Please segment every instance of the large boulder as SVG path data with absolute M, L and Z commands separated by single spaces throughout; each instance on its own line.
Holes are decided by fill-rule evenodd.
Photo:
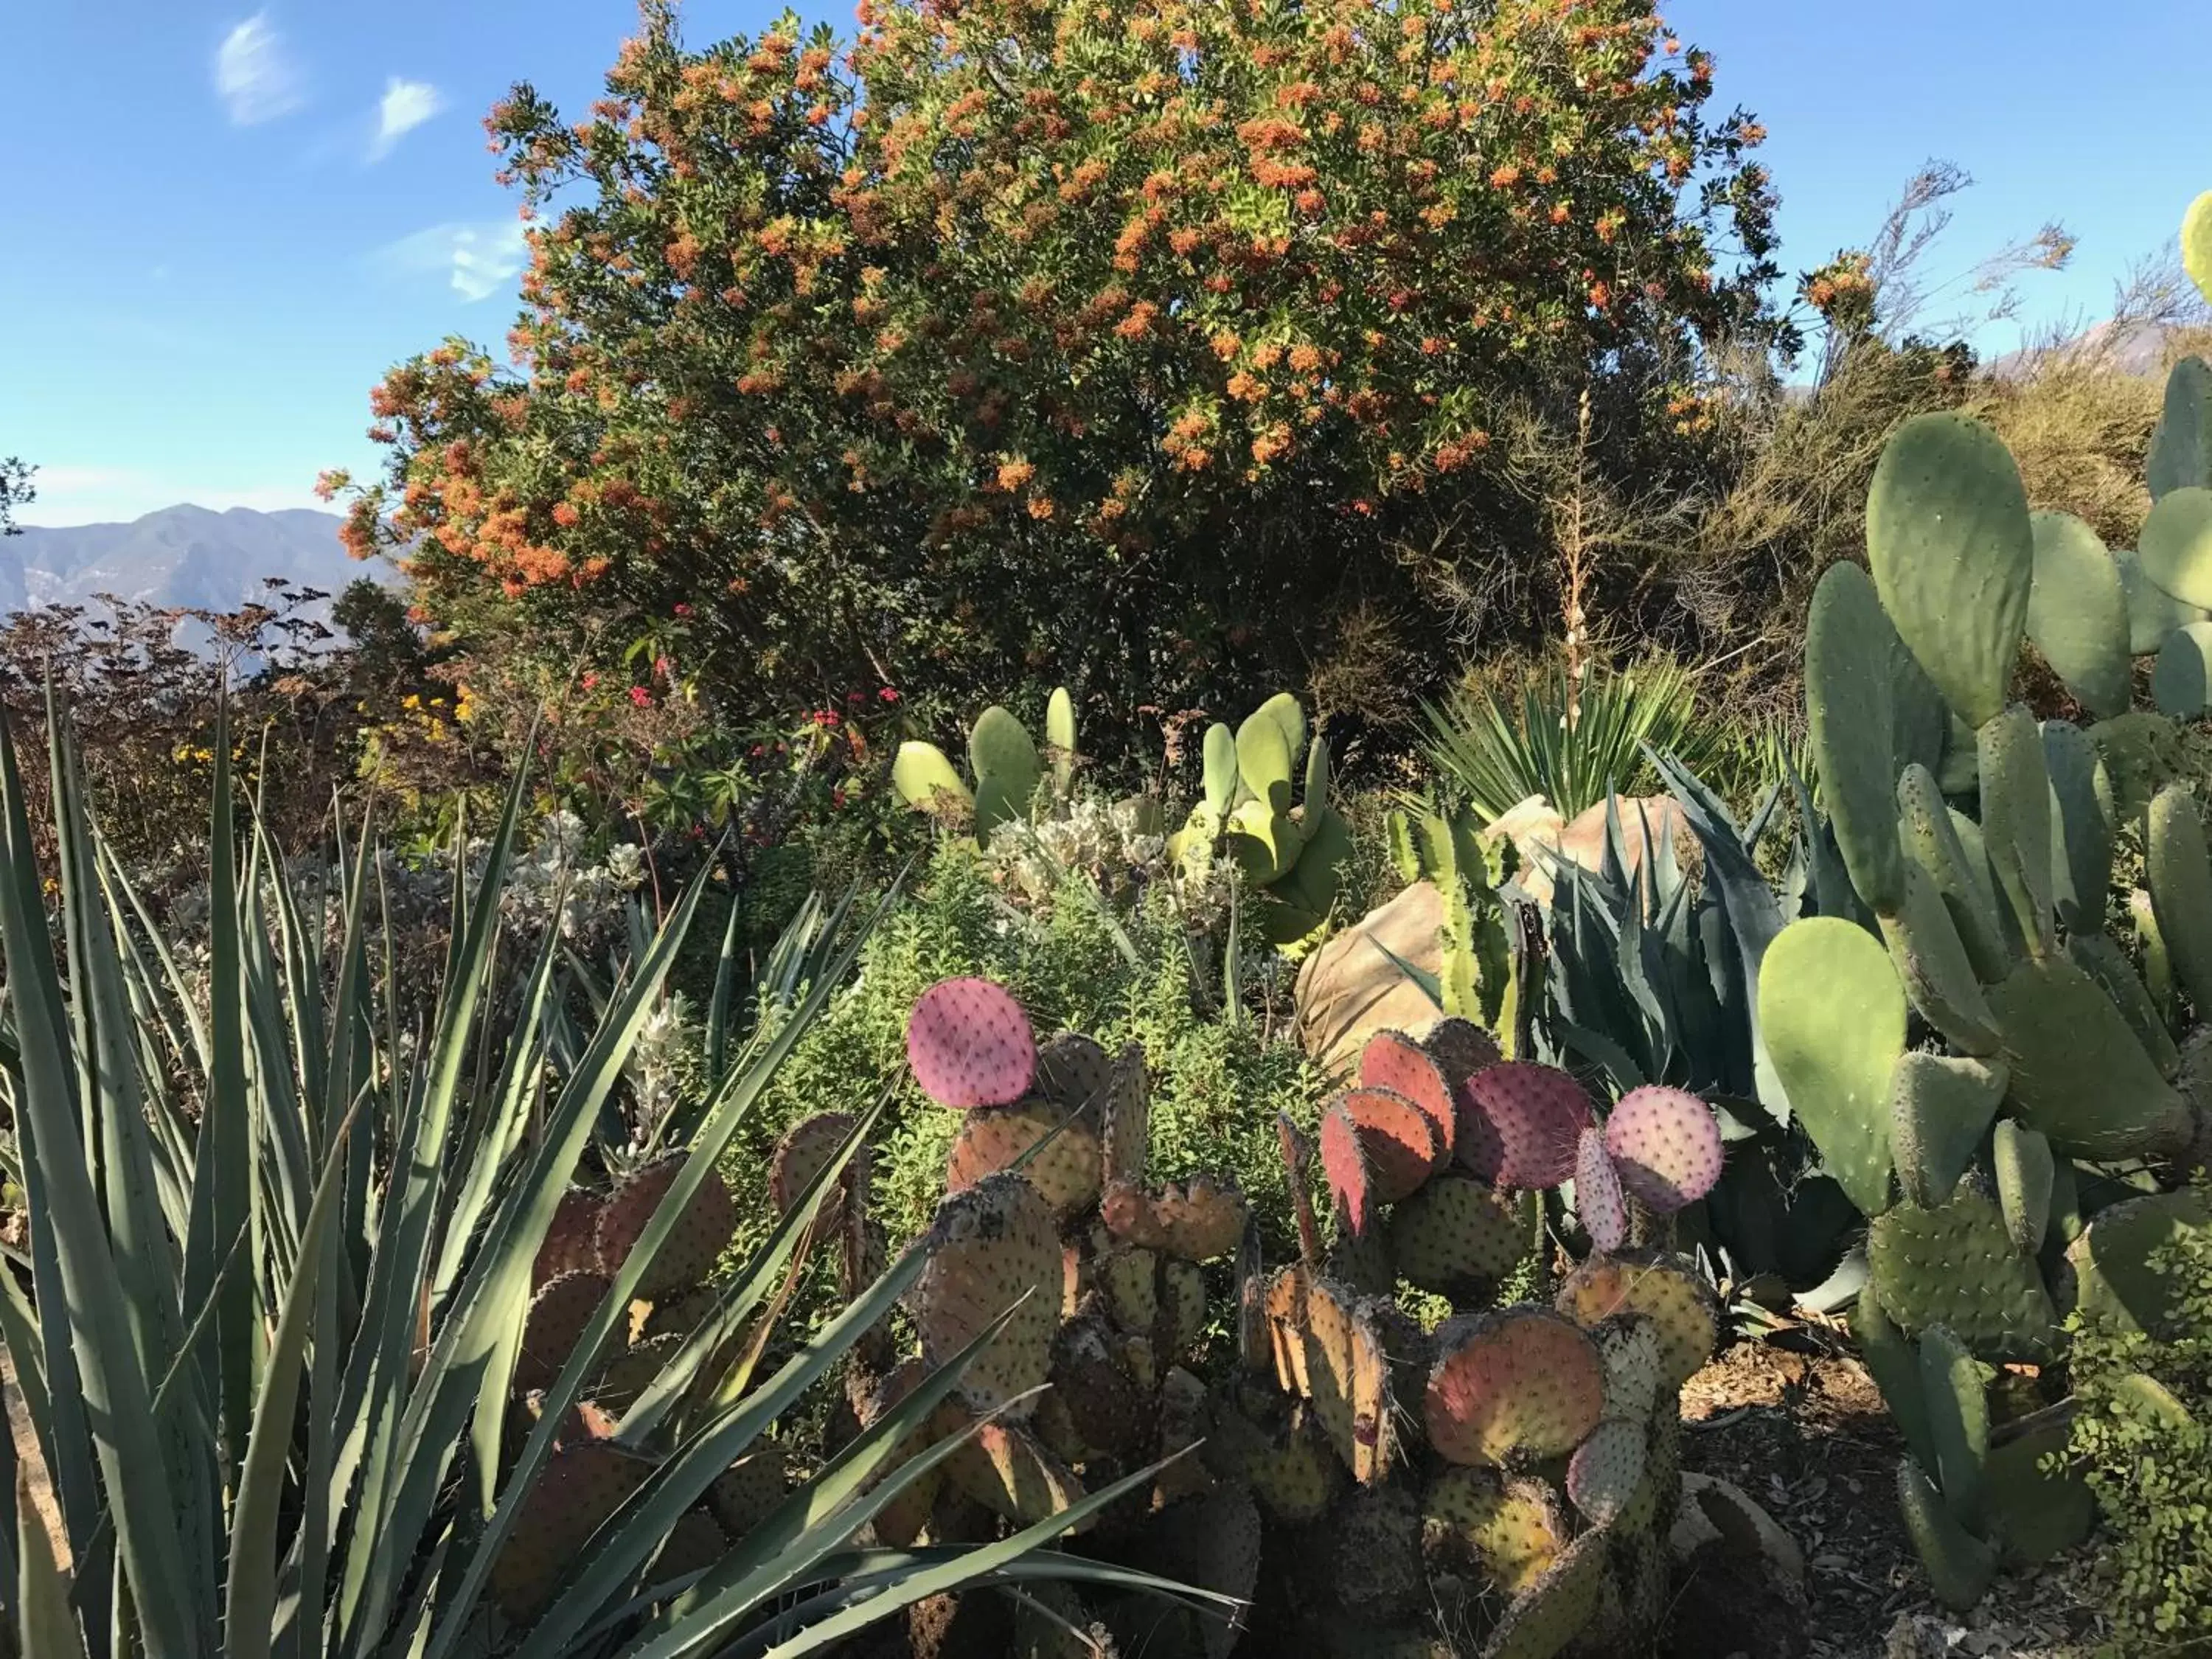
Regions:
M 1602 866 L 1607 837 L 1607 808 L 1602 801 L 1566 821 L 1539 794 L 1518 804 L 1482 831 L 1486 840 L 1504 836 L 1512 842 L 1521 860 L 1517 884 L 1541 903 L 1548 903 L 1553 891 L 1552 864 L 1563 859 L 1595 872 Z M 1697 866 L 1703 850 L 1680 804 L 1668 796 L 1623 798 L 1619 804 L 1626 864 L 1632 875 L 1641 869 L 1652 848 L 1668 842 L 1677 862 L 1686 869 Z
M 1332 1075 L 1351 1072 L 1367 1038 L 1382 1029 L 1423 1032 L 1437 1019 L 1439 1012 L 1425 993 L 1383 952 L 1432 974 L 1442 975 L 1443 897 L 1432 883 L 1418 882 L 1333 938 L 1305 960 L 1297 979 L 1295 998 L 1298 1040 L 1309 1057 Z

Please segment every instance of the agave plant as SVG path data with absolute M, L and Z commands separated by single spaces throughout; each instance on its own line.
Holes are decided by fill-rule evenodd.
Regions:
M 477 882 L 456 875 L 452 946 L 418 1030 L 403 1035 L 378 947 L 369 836 L 356 836 L 331 895 L 295 891 L 267 837 L 239 811 L 219 738 L 210 837 L 212 972 L 203 1005 L 87 815 L 80 759 L 49 709 L 58 867 L 48 888 L 33 858 L 13 741 L 0 726 L 0 924 L 11 1032 L 0 1057 L 8 1160 L 27 1200 L 26 1261 L 0 1271 L 0 1330 L 58 1504 L 62 1553 L 25 1496 L 13 1536 L 0 1529 L 0 1644 L 27 1659 L 362 1659 L 381 1655 L 657 1659 L 810 1651 L 953 1584 L 1115 1572 L 1042 1547 L 1151 1474 L 1103 1489 L 1054 1521 L 969 1550 L 872 1548 L 866 1523 L 933 1460 L 883 1470 L 1005 1322 L 982 1333 L 794 1490 L 779 1474 L 740 1526 L 715 1498 L 781 1417 L 920 1277 L 926 1255 L 910 1249 L 771 1370 L 765 1336 L 815 1231 L 812 1218 L 873 1126 L 865 1110 L 764 1243 L 726 1278 L 694 1277 L 675 1327 L 611 1410 L 591 1403 L 645 1296 L 665 1312 L 671 1260 L 713 1262 L 695 1224 L 725 1150 L 776 1069 L 847 973 L 872 919 L 812 905 L 777 949 L 763 998 L 780 1005 L 741 1039 L 731 1034 L 728 948 L 710 1022 L 712 1087 L 680 1151 L 665 1158 L 558 1345 L 539 1340 L 535 1290 L 593 1134 L 702 896 L 695 885 L 638 948 L 573 1048 L 559 1042 L 557 929 L 550 933 L 519 1000 L 497 996 L 496 909 L 524 791 L 519 781 Z M 0 1476 L 21 1488 L 15 1441 L 0 1436 Z M 544 1381 L 526 1396 L 515 1386 L 526 1360 Z
M 1432 730 L 1429 757 L 1438 773 L 1451 781 L 1486 824 L 1525 799 L 1540 793 L 1567 819 L 1604 801 L 1609 792 L 1626 795 L 1644 767 L 1644 747 L 1673 753 L 1694 769 L 1707 761 L 1719 742 L 1713 730 L 1698 719 L 1691 675 L 1666 658 L 1654 658 L 1627 671 L 1594 673 L 1571 701 L 1567 669 L 1559 662 L 1529 675 L 1522 686 L 1516 708 L 1492 692 L 1465 691 L 1426 709 Z

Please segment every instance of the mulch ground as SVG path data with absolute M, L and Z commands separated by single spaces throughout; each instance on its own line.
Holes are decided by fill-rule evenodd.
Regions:
M 2003 1578 L 1974 1613 L 1960 1618 L 1935 1606 L 1899 1516 L 1894 1483 L 1903 1446 L 1869 1375 L 1836 1340 L 1815 1327 L 1798 1328 L 1777 1340 L 1735 1343 L 1684 1389 L 1684 1465 L 1740 1486 L 1792 1535 L 1805 1556 L 1807 1601 L 1800 1633 L 1767 1628 L 1755 1645 L 1735 1647 L 1747 1659 L 1800 1653 L 1807 1659 L 1938 1659 L 1939 1655 L 2009 1656 L 2018 1659 L 2081 1659 L 2096 1647 L 2103 1626 L 2087 1583 L 2087 1552 Z M 1738 1639 L 1716 1629 L 1678 1633 L 1676 1659 L 1731 1659 L 1714 1638 Z

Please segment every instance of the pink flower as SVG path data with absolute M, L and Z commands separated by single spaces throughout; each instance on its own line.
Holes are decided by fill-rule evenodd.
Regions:
M 842 809 L 846 803 L 846 798 L 842 788 L 833 788 L 831 798 L 833 808 Z
M 847 693 L 846 701 L 848 704 L 859 704 L 864 701 L 862 694 L 856 690 Z
M 629 689 L 629 697 L 634 705 L 640 708 L 650 706 L 652 700 L 652 694 L 647 688 L 641 686 L 634 686 Z
M 689 618 L 693 613 L 693 608 L 690 604 L 678 602 L 672 608 L 672 614 L 678 618 Z
M 599 678 L 594 671 L 584 674 L 580 683 L 582 689 L 586 691 L 595 689 Z
M 886 685 L 879 690 L 878 696 L 885 703 L 897 702 L 899 696 L 898 691 Z
M 672 677 L 672 665 L 669 658 L 665 655 L 657 656 L 654 661 L 653 672 L 656 678 L 667 678 Z

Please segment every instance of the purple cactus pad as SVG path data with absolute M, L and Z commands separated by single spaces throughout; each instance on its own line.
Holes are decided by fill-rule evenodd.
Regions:
M 998 984 L 975 977 L 942 980 L 922 994 L 913 1007 L 906 1032 L 909 1066 L 924 1092 L 939 1104 L 957 1108 L 1004 1105 L 1019 1100 L 1030 1089 L 1036 1070 L 1036 1048 L 1030 1021 L 1012 994 Z
M 1692 1093 L 1664 1085 L 1644 1085 L 1622 1097 L 1607 1118 L 1604 1140 L 1625 1189 L 1656 1213 L 1669 1215 L 1711 1191 L 1721 1174 L 1723 1152 L 1718 1122 L 1711 1106 Z
M 1585 1129 L 1579 1137 L 1575 1171 L 1575 1206 L 1595 1249 L 1608 1255 L 1619 1250 L 1626 1240 L 1628 1219 L 1620 1177 L 1607 1149 L 1604 1132 L 1594 1125 Z
M 1459 1092 L 1455 1156 L 1470 1171 L 1500 1189 L 1548 1188 L 1559 1186 L 1573 1174 L 1580 1133 L 1594 1120 L 1589 1098 L 1572 1077 L 1558 1068 L 1531 1062 L 1510 1061 L 1490 1066 L 1471 1077 Z

